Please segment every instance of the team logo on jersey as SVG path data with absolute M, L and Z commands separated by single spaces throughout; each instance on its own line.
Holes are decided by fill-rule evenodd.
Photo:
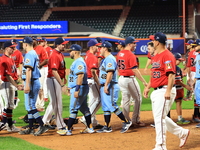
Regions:
M 29 63 L 30 61 L 31 60 L 27 58 L 25 61 L 25 63 Z
M 109 67 L 112 67 L 112 63 L 109 63 L 108 62 L 107 67 L 111 68 Z
M 153 62 L 152 65 L 152 69 L 155 68 L 160 68 L 161 64 L 160 66 L 160 62 Z
M 15 60 L 16 60 L 16 56 L 12 56 L 12 59 Z
M 120 53 L 119 56 L 119 57 L 123 57 L 124 55 L 124 53 Z
M 167 63 L 166 65 L 166 69 L 171 69 L 172 68 L 170 63 Z
M 78 67 L 78 70 L 82 70 L 83 68 L 82 64 L 81 66 L 80 64 Z

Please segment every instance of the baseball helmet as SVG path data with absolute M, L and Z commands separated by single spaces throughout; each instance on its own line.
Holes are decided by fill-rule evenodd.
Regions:
M 177 53 L 173 53 L 173 54 L 177 61 L 178 60 L 183 61 L 184 60 L 181 55 L 182 54 L 175 52 Z

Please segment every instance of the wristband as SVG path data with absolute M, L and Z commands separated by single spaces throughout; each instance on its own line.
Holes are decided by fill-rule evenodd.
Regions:
M 62 85 L 60 86 L 63 87 L 66 85 L 64 84 Z
M 79 91 L 80 87 L 80 85 L 76 85 L 75 91 Z

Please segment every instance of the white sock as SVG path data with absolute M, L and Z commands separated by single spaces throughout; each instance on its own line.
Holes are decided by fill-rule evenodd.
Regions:
M 180 115 L 179 117 L 178 115 L 178 120 L 181 120 L 182 119 L 182 115 Z

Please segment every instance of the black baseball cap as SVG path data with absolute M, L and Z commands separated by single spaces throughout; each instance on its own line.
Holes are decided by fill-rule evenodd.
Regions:
M 23 43 L 33 43 L 33 39 L 30 37 L 26 36 L 25 38 L 24 36 Z
M 138 42 L 140 41 L 136 41 L 135 38 L 136 37 L 130 36 L 125 39 L 125 43 L 126 45 L 132 43 Z

